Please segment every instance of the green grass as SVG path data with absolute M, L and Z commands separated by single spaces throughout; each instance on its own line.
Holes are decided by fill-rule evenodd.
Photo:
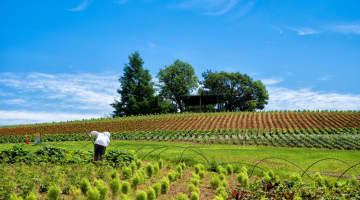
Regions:
M 360 162 L 360 151 L 331 150 L 319 149 L 297 148 L 272 147 L 266 146 L 245 146 L 227 145 L 213 144 L 209 145 L 199 144 L 193 144 L 166 142 L 123 141 L 116 141 L 112 140 L 107 150 L 123 149 L 132 150 L 137 150 L 141 148 L 138 155 L 139 159 L 143 157 L 149 152 L 155 149 L 163 146 L 169 148 L 165 148 L 155 151 L 144 159 L 153 159 L 157 158 L 159 152 L 163 151 L 160 156 L 162 159 L 175 162 L 179 160 L 181 153 L 184 149 L 178 146 L 186 147 L 191 146 L 196 150 L 202 153 L 209 160 L 215 160 L 218 162 L 238 162 L 254 164 L 259 160 L 270 157 L 275 157 L 287 160 L 296 164 L 304 170 L 313 163 L 321 159 L 328 158 L 333 158 L 340 159 L 347 162 L 350 166 Z M 278 159 L 270 159 L 258 165 L 265 169 L 271 169 L 281 177 L 284 178 L 295 173 L 301 173 L 301 171 L 289 163 Z M 325 173 L 330 175 L 337 176 L 347 169 L 347 165 L 338 161 L 327 160 L 312 167 L 309 171 L 310 174 L 317 172 Z M 93 151 L 93 144 L 88 140 L 87 142 L 57 142 L 53 143 L 49 142 L 44 144 L 50 144 L 56 147 L 64 148 L 71 151 L 78 150 Z M 184 153 L 184 160 L 190 163 L 202 162 L 206 164 L 205 160 L 198 154 L 189 150 Z M 33 151 L 41 148 L 41 145 L 23 145 L 25 149 Z M 360 166 L 348 171 L 347 175 L 360 175 Z M 15 144 L 0 144 L 0 150 L 9 148 Z

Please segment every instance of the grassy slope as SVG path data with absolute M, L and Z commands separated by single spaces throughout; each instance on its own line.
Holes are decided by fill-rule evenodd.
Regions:
M 360 162 L 360 151 L 354 151 L 329 150 L 319 149 L 288 148 L 276 147 L 254 146 L 217 145 L 207 145 L 191 144 L 191 145 L 202 151 L 206 157 L 210 160 L 214 159 L 219 162 L 244 162 L 253 164 L 264 158 L 271 157 L 277 157 L 288 160 L 298 165 L 304 169 L 308 167 L 311 164 L 321 159 L 328 158 L 337 158 L 345 161 L 350 165 Z M 190 146 L 190 144 L 181 143 L 150 142 L 130 141 L 112 141 L 108 149 L 132 149 L 134 150 L 142 148 L 139 158 L 147 152 L 149 152 L 155 148 L 163 146 L 173 147 L 177 145 L 180 146 Z M 319 163 L 310 169 L 310 173 L 320 172 L 335 176 L 340 174 L 348 168 L 345 164 L 338 161 L 327 160 Z M 290 164 L 280 160 L 272 159 L 258 165 L 266 169 L 271 169 L 278 173 L 281 177 L 286 177 L 294 173 L 298 173 L 302 172 Z M 57 147 L 61 147 L 70 150 L 93 150 L 93 145 L 89 142 L 60 142 L 56 143 L 48 143 Z M 177 161 L 178 160 L 182 150 L 181 148 L 171 148 L 161 154 L 161 157 L 167 160 Z M 198 161 L 203 162 L 203 159 L 198 155 L 189 151 L 184 154 L 185 159 L 191 162 L 193 161 L 197 162 Z M 359 175 L 360 170 L 359 167 L 351 170 L 346 174 Z M 40 146 L 24 145 L 27 150 L 35 150 L 40 148 Z M 15 144 L 0 144 L 0 150 L 8 148 Z M 157 155 L 160 150 L 154 153 L 153 155 Z M 145 159 L 151 159 L 151 155 L 149 157 Z

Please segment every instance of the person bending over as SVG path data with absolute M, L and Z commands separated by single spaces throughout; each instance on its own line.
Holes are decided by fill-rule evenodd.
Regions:
M 94 143 L 94 162 L 98 160 L 99 160 L 103 161 L 104 157 L 103 157 L 105 153 L 106 149 L 110 142 L 110 133 L 108 132 L 103 132 L 91 131 L 89 135 L 90 137 L 95 136 L 96 136 L 96 139 Z

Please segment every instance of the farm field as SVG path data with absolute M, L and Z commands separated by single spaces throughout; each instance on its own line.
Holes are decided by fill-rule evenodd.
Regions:
M 236 194 L 241 199 L 319 199 L 325 197 L 329 199 L 360 199 L 360 170 L 360 112 L 306 112 L 207 113 L 192 113 L 173 115 L 156 115 L 56 123 L 6 127 L 0 127 L 0 199 L 108 199 L 133 199 L 140 200 L 161 199 L 190 200 L 203 199 L 235 199 Z M 92 130 L 113 132 L 103 165 L 92 163 L 93 151 L 93 141 L 86 135 Z M 41 135 L 42 144 L 36 146 L 35 139 Z M 31 144 L 23 144 L 28 138 Z
M 315 199 L 327 195 L 335 199 L 336 195 L 343 194 L 346 188 L 348 197 L 356 197 L 359 185 L 358 181 L 353 182 L 350 175 L 358 176 L 359 172 L 356 167 L 348 171 L 343 178 L 337 179 L 344 170 L 359 162 L 359 152 L 355 151 L 291 148 L 247 146 L 213 145 L 206 145 L 166 142 L 122 141 L 113 140 L 107 150 L 108 154 L 121 151 L 130 152 L 128 163 L 130 167 L 130 172 L 126 172 L 126 165 L 111 165 L 109 158 L 104 166 L 91 164 L 92 153 L 80 155 L 83 161 L 79 162 L 61 163 L 68 158 L 63 158 L 57 149 L 62 149 L 66 152 L 91 152 L 93 147 L 91 141 L 79 142 L 50 142 L 40 145 L 1 144 L 1 152 L 18 146 L 25 152 L 52 152 L 55 159 L 50 159 L 44 154 L 36 153 L 44 160 L 33 160 L 39 164 L 25 164 L 27 161 L 2 164 L 0 195 L 4 197 L 13 193 L 25 197 L 33 194 L 38 199 L 50 199 L 49 195 L 50 191 L 61 190 L 59 196 L 64 199 L 93 199 L 91 195 L 100 195 L 94 199 L 101 199 L 101 191 L 106 191 L 104 199 L 135 199 L 142 191 L 146 192 L 158 184 L 164 184 L 168 183 L 169 187 L 155 199 L 181 199 L 179 193 L 183 193 L 188 198 L 197 195 L 191 191 L 195 190 L 200 199 L 227 199 L 236 190 L 243 195 L 242 199 L 260 199 L 261 197 L 278 198 L 311 197 Z M 336 160 L 327 160 L 316 164 L 307 171 L 310 177 L 302 175 L 302 171 L 291 163 L 297 164 L 300 168 L 305 169 L 315 162 L 324 158 L 334 158 L 344 160 L 346 164 Z M 189 150 L 183 154 L 182 164 L 178 165 L 182 150 L 191 146 L 195 150 L 202 153 L 210 162 L 209 164 L 200 154 Z M 116 189 L 115 182 L 119 182 L 119 187 L 128 183 L 128 192 L 121 192 Z M 262 186 L 265 180 L 271 185 L 279 183 L 282 187 L 267 188 Z M 271 157 L 253 169 L 251 165 L 262 159 Z M 162 168 L 151 170 L 151 166 L 159 165 L 159 161 L 164 163 Z M 288 181 L 292 182 L 293 186 L 287 187 Z M 219 184 L 213 183 L 218 179 Z M 339 184 L 335 190 L 334 185 Z M 247 180 L 247 183 L 239 176 Z M 106 185 L 103 189 L 100 185 Z M 199 176 L 200 170 L 203 175 Z M 21 152 L 18 148 L 16 152 Z M 43 176 L 44 172 L 48 176 Z M 214 167 L 215 163 L 219 164 Z

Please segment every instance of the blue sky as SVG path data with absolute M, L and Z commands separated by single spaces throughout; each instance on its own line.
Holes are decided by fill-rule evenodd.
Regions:
M 39 1 L 1 0 L 0 8 L 0 125 L 69 120 L 107 116 L 113 111 L 109 104 L 120 97 L 115 92 L 120 86 L 117 80 L 122 73 L 124 64 L 128 62 L 127 57 L 132 52 L 138 49 L 145 62 L 144 68 L 148 68 L 154 78 L 160 69 L 178 59 L 188 62 L 194 67 L 198 77 L 206 70 L 248 73 L 256 80 L 261 80 L 265 83 L 270 94 L 270 100 L 266 110 L 328 109 L 333 110 L 360 110 L 360 104 L 360 25 L 360 0 L 298 0 L 148 0 L 47 0 Z

